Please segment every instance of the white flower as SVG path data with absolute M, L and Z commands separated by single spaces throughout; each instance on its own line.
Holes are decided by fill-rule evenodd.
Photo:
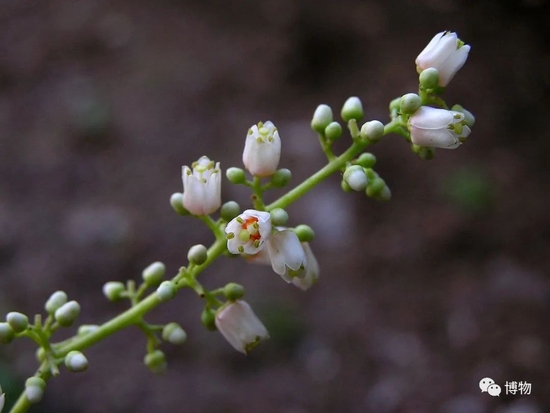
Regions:
M 305 252 L 295 232 L 287 229 L 273 234 L 269 240 L 267 247 L 273 270 L 283 278 L 288 283 L 292 282 L 294 277 L 304 277 L 307 264 L 307 260 Z
M 297 277 L 292 278 L 292 283 L 299 288 L 305 291 L 315 284 L 318 280 L 320 272 L 319 265 L 309 245 L 310 244 L 306 242 L 301 243 L 307 259 L 307 265 L 305 270 L 305 274 L 303 278 Z
M 438 33 L 428 44 L 416 59 L 417 70 L 419 74 L 424 70 L 430 68 L 436 68 L 439 72 L 439 86 L 446 86 L 466 61 L 471 46 L 465 44 L 457 37 L 456 33 L 447 31 Z
M 249 209 L 244 212 L 229 222 L 225 229 L 227 236 L 227 247 L 230 253 L 235 254 L 243 254 L 254 255 L 263 249 L 271 234 L 271 220 L 269 212 L 266 212 Z
M 216 327 L 230 344 L 237 350 L 246 354 L 263 340 L 269 337 L 269 335 L 266 328 L 254 313 L 249 304 L 241 300 L 237 300 L 219 309 L 216 314 L 215 321 Z
M 464 115 L 459 112 L 422 106 L 409 118 L 409 129 L 412 142 L 417 145 L 427 147 L 432 147 L 452 149 L 456 148 L 463 142 L 464 142 L 471 132 L 470 128 L 465 124 Z
M 248 171 L 252 174 L 259 177 L 272 176 L 277 169 L 279 162 L 281 150 L 281 141 L 277 129 L 272 122 L 268 121 L 264 124 L 261 122 L 253 126 L 248 130 L 243 155 L 243 163 Z
M 182 177 L 184 190 L 183 195 L 183 205 L 192 215 L 206 215 L 215 212 L 221 205 L 221 179 L 220 162 L 216 163 L 205 156 L 192 164 L 193 170 L 186 166 L 182 166 Z

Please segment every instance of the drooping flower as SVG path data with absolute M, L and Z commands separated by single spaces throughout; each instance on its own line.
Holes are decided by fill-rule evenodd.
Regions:
M 457 148 L 461 143 L 465 142 L 472 130 L 466 124 L 463 114 L 459 112 L 422 106 L 409 118 L 408 125 L 412 142 L 417 145 L 427 147 L 433 147 L 451 149 Z
M 216 163 L 203 155 L 200 159 L 192 164 L 192 170 L 187 166 L 182 166 L 182 177 L 184 190 L 183 195 L 183 205 L 192 215 L 206 215 L 215 212 L 221 205 L 221 177 L 220 162 Z
M 268 331 L 253 311 L 249 304 L 242 300 L 237 300 L 220 308 L 217 312 L 215 318 L 215 323 L 217 328 L 229 343 L 237 350 L 246 354 L 255 347 L 263 340 L 269 337 Z
M 458 71 L 466 62 L 470 48 L 470 46 L 463 43 L 454 32 L 445 31 L 437 34 L 433 38 L 419 55 L 416 59 L 417 70 L 419 74 L 424 70 L 430 68 L 434 68 L 438 70 L 439 74 L 439 86 L 445 87 L 452 79 Z
M 306 242 L 301 243 L 306 256 L 307 261 L 307 265 L 305 270 L 305 274 L 302 278 L 298 277 L 292 277 L 292 283 L 296 286 L 304 291 L 308 290 L 312 286 L 317 283 L 320 273 L 320 268 L 318 263 L 312 251 L 310 245 Z
M 290 283 L 296 277 L 304 277 L 307 264 L 307 260 L 305 252 L 295 232 L 287 229 L 274 233 L 269 240 L 267 247 L 273 270 L 283 278 L 286 282 Z
M 255 176 L 264 177 L 273 175 L 278 166 L 281 152 L 281 142 L 277 128 L 268 120 L 265 124 L 261 122 L 251 127 L 248 132 L 243 153 L 243 163 L 248 171 Z
M 263 249 L 267 240 L 271 235 L 272 226 L 269 212 L 258 211 L 252 209 L 248 209 L 232 220 L 227 225 L 225 229 L 227 236 L 227 247 L 230 253 L 235 254 L 243 254 L 254 255 Z

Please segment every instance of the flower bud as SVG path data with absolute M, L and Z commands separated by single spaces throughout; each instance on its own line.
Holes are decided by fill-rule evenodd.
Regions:
M 46 352 L 44 348 L 43 347 L 39 347 L 36 351 L 35 354 L 36 358 L 39 363 L 42 363 L 46 358 Z
M 354 165 L 348 168 L 347 168 L 344 174 L 343 179 L 349 186 L 352 189 L 356 191 L 362 191 L 366 189 L 368 182 L 367 177 L 362 167 L 358 165 Z
M 190 214 L 190 213 L 183 205 L 183 194 L 177 192 L 172 194 L 170 199 L 170 203 L 175 212 L 182 216 L 185 216 Z
M 362 104 L 358 97 L 351 97 L 346 100 L 343 106 L 341 112 L 341 116 L 343 120 L 347 122 L 353 119 L 358 121 L 362 119 L 364 115 Z
M 103 293 L 108 300 L 114 302 L 118 301 L 124 298 L 124 294 L 126 291 L 125 285 L 121 282 L 112 281 L 104 284 L 103 289 Z
M 223 290 L 223 293 L 226 298 L 230 301 L 234 301 L 242 298 L 245 294 L 245 290 L 243 286 L 239 284 L 231 282 L 231 283 L 226 284 Z
M 15 337 L 15 333 L 11 326 L 8 323 L 4 322 L 0 322 L 0 343 L 5 344 L 9 344 Z
M 421 105 L 421 99 L 417 94 L 413 93 L 409 93 L 402 96 L 400 103 L 400 109 L 402 113 L 407 114 L 411 114 L 415 112 Z
M 237 202 L 233 201 L 228 201 L 222 205 L 220 213 L 222 219 L 226 220 L 224 221 L 229 221 L 238 216 L 241 210 L 239 205 Z
M 29 321 L 27 316 L 21 313 L 17 312 L 11 312 L 7 314 L 6 319 L 7 323 L 11 326 L 15 333 L 20 333 L 27 329 L 28 325 L 29 325 Z
M 419 82 L 421 86 L 425 89 L 432 89 L 436 88 L 439 84 L 439 72 L 437 68 L 432 67 L 424 70 L 420 73 L 419 78 Z
M 88 369 L 88 361 L 82 352 L 78 351 L 70 351 L 66 356 L 64 361 L 67 369 L 73 372 L 82 372 Z
M 205 308 L 202 312 L 201 315 L 201 321 L 204 326 L 210 331 L 215 331 L 217 328 L 215 322 L 215 316 L 216 312 L 214 310 Z
M 325 134 L 326 138 L 332 141 L 336 140 L 336 139 L 340 138 L 343 132 L 342 130 L 342 126 L 337 122 L 331 122 L 325 129 Z
M 99 327 L 98 325 L 94 325 L 86 324 L 78 327 L 77 335 L 84 335 L 89 334 L 97 330 Z
M 226 176 L 229 181 L 234 184 L 243 184 L 246 180 L 246 178 L 244 170 L 240 168 L 234 167 L 229 167 L 226 172 Z
M 275 208 L 270 212 L 271 220 L 272 225 L 279 226 L 283 226 L 287 223 L 289 218 L 288 214 L 284 209 L 280 208 Z
M 73 300 L 65 304 L 58 309 L 56 311 L 54 315 L 56 321 L 63 327 L 67 327 L 71 326 L 78 317 L 80 313 L 80 307 L 79 303 Z
M 310 226 L 303 224 L 302 224 L 295 227 L 294 230 L 300 241 L 301 242 L 310 242 L 313 240 L 314 236 L 315 235 L 313 230 Z
M 147 286 L 152 287 L 158 286 L 164 277 L 166 272 L 165 265 L 161 262 L 158 261 L 151 264 L 142 271 L 142 278 Z
M 45 304 L 45 308 L 48 313 L 51 314 L 55 313 L 56 310 L 63 305 L 68 301 L 68 297 L 66 293 L 63 291 L 55 291 L 49 298 L 46 302 Z
M 391 199 L 391 191 L 390 189 L 386 184 L 377 198 L 377 200 L 382 201 L 390 201 Z
M 174 283 L 171 281 L 163 281 L 157 289 L 156 292 L 160 301 L 163 302 L 167 301 L 174 297 L 176 293 L 176 289 Z
M 376 198 L 381 194 L 384 189 L 386 185 L 385 181 L 381 178 L 376 178 L 371 181 L 370 181 L 366 190 L 367 197 L 368 196 L 374 198 Z
M 360 134 L 363 139 L 367 139 L 372 142 L 376 142 L 380 140 L 384 134 L 384 125 L 380 121 L 375 120 L 364 123 L 361 128 Z
M 285 186 L 290 182 L 291 178 L 292 175 L 290 170 L 286 168 L 282 168 L 282 169 L 277 170 L 272 177 L 271 180 L 272 185 L 276 187 L 281 188 Z
M 326 127 L 331 123 L 333 119 L 333 115 L 332 110 L 328 105 L 322 104 L 316 108 L 314 113 L 313 118 L 311 122 L 311 128 L 315 131 L 319 133 L 323 133 Z
M 187 338 L 187 334 L 179 324 L 173 322 L 168 324 L 163 328 L 162 332 L 162 336 L 163 340 L 171 344 L 176 345 L 181 345 L 185 343 Z
M 151 371 L 156 374 L 161 374 L 165 372 L 167 368 L 167 364 L 165 355 L 161 350 L 156 350 L 151 353 L 147 354 L 144 359 L 144 363 L 148 368 Z
M 31 377 L 26 380 L 25 387 L 25 395 L 30 403 L 35 404 L 40 402 L 44 394 L 46 386 L 46 382 L 42 378 L 38 377 Z
M 369 169 L 374 167 L 376 162 L 376 157 L 371 153 L 362 153 L 359 157 L 355 162 L 355 164 L 359 165 L 365 168 Z
M 190 263 L 196 264 L 197 265 L 201 265 L 205 263 L 208 257 L 207 253 L 207 249 L 204 245 L 200 244 L 198 244 L 193 246 L 189 249 L 187 257 Z
M 251 127 L 248 131 L 242 158 L 244 164 L 246 168 L 252 175 L 260 177 L 265 177 L 273 175 L 276 171 L 278 166 L 281 152 L 281 140 L 277 129 L 272 122 L 268 121 L 265 124 L 261 122 Z

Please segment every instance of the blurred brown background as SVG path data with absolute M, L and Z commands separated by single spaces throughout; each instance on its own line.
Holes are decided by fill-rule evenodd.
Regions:
M 548 93 L 550 89 L 549 6 L 546 0 L 471 1 L 433 0 L 399 1 L 174 1 L 1 1 L 0 6 L 0 314 L 15 310 L 34 315 L 52 292 L 60 288 L 82 304 L 81 323 L 100 323 L 125 308 L 105 301 L 100 288 L 108 280 L 138 279 L 142 269 L 154 260 L 164 261 L 172 275 L 184 263 L 187 249 L 195 243 L 210 244 L 212 235 L 195 220 L 176 216 L 168 202 L 171 193 L 181 190 L 180 168 L 204 154 L 222 162 L 222 167 L 239 166 L 247 128 L 257 121 L 273 120 L 284 140 L 281 166 L 293 169 L 292 187 L 325 163 L 308 121 L 318 103 L 329 103 L 337 114 L 346 97 L 357 94 L 363 101 L 367 119 L 387 120 L 387 102 L 418 87 L 414 59 L 435 33 L 449 28 L 473 47 L 468 62 L 451 83 L 445 95 L 448 103 L 461 103 L 478 118 L 468 143 L 453 151 L 439 150 L 433 162 L 419 160 L 400 137 L 390 136 L 372 148 L 378 159 L 377 170 L 392 188 L 393 201 L 382 205 L 359 193 L 343 194 L 336 176 L 289 208 L 291 224 L 310 223 L 318 235 L 312 246 L 322 267 L 321 282 L 306 293 L 286 284 L 268 268 L 251 266 L 240 260 L 222 259 L 200 277 L 212 289 L 232 280 L 246 285 L 248 299 L 273 336 L 247 358 L 234 351 L 219 334 L 205 331 L 199 320 L 202 302 L 188 290 L 153 313 L 149 321 L 179 321 L 190 335 L 182 348 L 164 345 L 170 365 L 167 375 L 155 378 L 142 363 L 146 341 L 136 328 L 121 332 L 86 352 L 91 366 L 85 374 L 64 373 L 50 382 L 44 402 L 32 409 L 36 412 L 194 412 L 541 413 L 550 411 L 549 352 L 550 254 Z M 0 348 L 0 382 L 11 400 L 36 367 L 33 345 L 23 340 Z M 531 396 L 505 396 L 504 382 L 521 380 L 533 383 Z M 479 393 L 478 382 L 488 376 L 504 388 L 500 398 Z M 223 196 L 247 206 L 248 192 L 224 182 Z

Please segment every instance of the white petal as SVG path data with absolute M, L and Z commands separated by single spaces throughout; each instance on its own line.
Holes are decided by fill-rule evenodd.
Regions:
M 283 230 L 272 235 L 268 244 L 269 253 L 272 263 L 272 267 L 275 272 L 283 277 L 288 282 L 290 282 L 291 278 L 287 277 L 288 269 L 295 271 L 297 271 L 307 266 L 307 259 L 303 248 L 296 234 L 290 230 Z
M 452 79 L 458 71 L 462 68 L 465 63 L 467 59 L 470 48 L 470 45 L 464 45 L 458 49 L 444 62 L 439 70 L 440 79 L 439 86 L 446 86 Z
M 448 129 L 444 128 L 436 130 L 428 129 L 419 129 L 414 127 L 410 127 L 411 137 L 412 142 L 417 145 L 427 147 L 432 147 L 452 149 L 460 145 L 458 140 Z M 457 141 L 459 145 L 456 145 Z
M 292 279 L 292 283 L 299 288 L 305 291 L 315 284 L 318 280 L 320 272 L 319 264 L 318 263 L 308 243 L 304 242 L 302 245 L 304 249 L 307 259 L 307 265 L 305 275 L 303 278 L 295 277 Z
M 438 129 L 445 128 L 453 122 L 453 112 L 449 111 L 449 110 L 433 108 L 428 106 L 422 106 L 409 118 L 409 123 L 413 126 L 423 129 Z

